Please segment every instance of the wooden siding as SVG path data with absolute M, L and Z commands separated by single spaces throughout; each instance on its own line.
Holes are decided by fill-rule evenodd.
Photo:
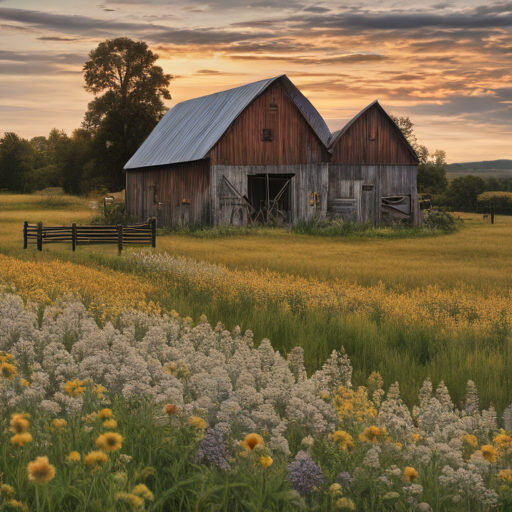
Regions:
M 332 163 L 379 165 L 418 165 L 418 161 L 400 135 L 396 126 L 381 109 L 380 105 L 375 105 L 362 114 L 347 130 L 334 145 L 332 159 Z
M 209 156 L 213 165 L 232 165 L 237 166 L 260 165 L 295 165 L 328 162 L 329 154 L 321 141 L 296 106 L 288 96 L 282 85 L 277 81 L 251 103 L 234 122 L 210 152 Z M 271 129 L 273 141 L 262 141 L 263 129 Z M 276 111 L 270 108 L 271 103 L 277 105 Z
M 343 165 L 330 163 L 328 173 L 328 203 L 327 208 L 328 212 L 335 214 L 342 211 L 355 221 L 367 221 L 374 217 L 373 223 L 379 224 L 381 220 L 381 203 L 382 197 L 391 196 L 411 196 L 411 207 L 413 214 L 413 223 L 419 223 L 419 204 L 417 198 L 417 165 Z M 374 191 L 370 190 L 373 185 Z M 352 213 L 348 212 L 352 208 Z
M 227 224 L 231 222 L 233 208 L 236 208 L 242 204 L 223 182 L 224 175 L 242 196 L 248 194 L 248 176 L 256 174 L 277 174 L 294 175 L 292 179 L 292 193 L 291 197 L 292 217 L 292 222 L 317 216 L 325 216 L 327 211 L 328 177 L 328 164 L 311 164 L 307 165 L 257 166 L 212 166 L 212 217 L 216 225 L 221 224 Z M 311 205 L 312 196 L 315 192 L 320 195 L 320 208 Z
M 210 224 L 210 168 L 208 160 L 199 160 L 192 162 L 131 170 L 126 172 L 126 205 L 127 213 L 134 216 L 137 221 L 143 221 L 152 216 L 157 217 L 157 227 L 167 226 L 184 222 L 192 224 Z M 158 191 L 155 198 L 154 185 L 158 185 Z M 190 204 L 182 203 L 186 199 Z M 155 199 L 162 204 L 155 204 Z

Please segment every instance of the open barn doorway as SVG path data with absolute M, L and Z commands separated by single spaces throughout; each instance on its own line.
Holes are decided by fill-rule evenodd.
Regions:
M 256 174 L 248 176 L 248 198 L 255 211 L 253 220 L 255 223 L 260 222 L 266 224 L 280 224 L 292 222 L 292 180 L 295 174 Z

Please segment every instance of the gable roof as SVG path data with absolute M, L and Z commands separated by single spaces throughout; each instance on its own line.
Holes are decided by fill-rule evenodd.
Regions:
M 333 133 L 330 139 L 328 144 L 328 148 L 331 149 L 338 141 L 359 118 L 365 113 L 373 107 L 377 107 L 380 111 L 389 121 L 396 130 L 399 136 L 405 144 L 408 149 L 414 157 L 419 162 L 418 156 L 399 128 L 389 115 L 380 104 L 378 100 L 375 100 L 357 114 L 341 129 Z
M 326 147 L 331 137 L 331 133 L 322 117 L 309 101 L 285 75 L 256 82 L 218 93 L 185 101 L 177 104 L 165 115 L 149 136 L 123 168 L 130 169 L 198 160 L 203 159 L 231 125 L 252 101 L 276 81 L 280 80 L 290 98 L 295 104 L 311 127 Z

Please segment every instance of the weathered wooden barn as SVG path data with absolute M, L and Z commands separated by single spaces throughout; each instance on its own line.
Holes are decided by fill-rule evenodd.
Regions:
M 330 215 L 377 223 L 390 216 L 408 217 L 415 220 L 417 158 L 398 128 L 376 102 L 356 116 L 341 132 L 332 135 L 321 115 L 286 76 L 281 76 L 180 103 L 170 110 L 126 165 L 126 211 L 140 220 L 156 215 L 159 226 L 183 223 L 216 225 L 223 224 L 244 224 L 248 222 L 295 222 L 301 219 L 320 218 Z

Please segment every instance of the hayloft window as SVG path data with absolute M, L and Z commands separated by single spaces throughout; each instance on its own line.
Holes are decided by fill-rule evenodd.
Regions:
M 377 140 L 377 130 L 376 126 L 371 126 L 369 129 L 369 139 L 370 141 L 374 141 Z
M 262 136 L 261 140 L 264 141 L 272 141 L 273 139 L 272 129 L 268 128 L 264 128 L 262 132 Z
M 273 102 L 271 102 L 270 105 L 270 111 L 276 111 L 278 110 L 278 106 L 277 103 Z

